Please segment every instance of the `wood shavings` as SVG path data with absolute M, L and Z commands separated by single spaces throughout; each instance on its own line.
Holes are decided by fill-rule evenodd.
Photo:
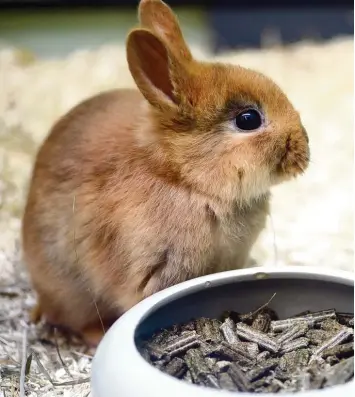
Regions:
M 253 250 L 253 257 L 264 265 L 317 265 L 353 271 L 353 198 L 348 187 L 352 186 L 353 142 L 353 37 L 316 44 L 304 42 L 291 47 L 262 50 L 249 50 L 220 55 L 220 60 L 258 69 L 274 79 L 286 92 L 300 113 L 309 134 L 312 157 L 312 165 L 303 177 L 274 189 L 271 212 L 274 230 L 271 226 L 271 220 Z M 22 321 L 27 322 L 27 310 L 35 301 L 22 266 L 19 237 L 22 209 L 35 153 L 55 119 L 81 100 L 100 91 L 117 87 L 133 87 L 133 81 L 128 71 L 122 39 L 122 45 L 103 47 L 95 51 L 82 51 L 60 60 L 38 60 L 25 67 L 16 61 L 16 49 L 0 49 L 0 71 L 7 78 L 1 80 L 0 103 L 0 305 L 0 397 L 4 390 L 7 395 L 18 397 L 21 366 Z M 27 330 L 28 350 L 35 353 L 54 381 L 60 383 L 86 378 L 90 375 L 91 354 L 77 340 L 70 344 L 58 335 L 58 346 L 63 363 L 59 358 L 54 339 L 41 325 L 35 327 L 31 325 Z M 26 380 L 27 397 L 86 397 L 89 391 L 89 384 L 54 387 L 40 370 L 33 355 L 30 373 Z M 336 72 L 334 72 L 334 59 L 341 59 Z M 277 249 L 277 262 L 275 262 L 274 244 Z

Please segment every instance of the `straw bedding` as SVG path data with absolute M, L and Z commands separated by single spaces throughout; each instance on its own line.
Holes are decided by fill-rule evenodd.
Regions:
M 124 47 L 111 46 L 92 51 L 79 51 L 62 60 L 34 60 L 23 52 L 8 48 L 0 50 L 0 309 L 0 396 L 19 396 L 25 390 L 27 396 L 68 396 L 84 397 L 90 393 L 88 380 L 92 353 L 75 340 L 67 341 L 63 335 L 51 334 L 42 326 L 27 326 L 28 312 L 35 300 L 22 264 L 19 237 L 21 215 L 35 152 L 54 120 L 79 101 L 97 92 L 114 87 L 134 86 L 126 65 Z M 342 38 L 321 44 L 303 43 L 288 47 L 223 54 L 220 59 L 260 70 L 276 80 L 287 93 L 301 114 L 310 138 L 312 163 L 305 176 L 274 189 L 272 213 L 268 226 L 254 248 L 253 255 L 258 265 L 309 265 L 353 271 L 353 191 L 352 187 L 353 167 L 353 38 Z M 210 56 L 197 47 L 194 52 L 199 58 Z

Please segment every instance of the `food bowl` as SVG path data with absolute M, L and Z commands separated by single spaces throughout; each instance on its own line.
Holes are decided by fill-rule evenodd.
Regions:
M 238 393 L 194 385 L 165 374 L 147 362 L 139 352 L 139 341 L 143 338 L 149 336 L 158 329 L 201 316 L 209 317 L 218 316 L 225 310 L 233 310 L 241 312 L 249 312 L 267 302 L 274 293 L 277 293 L 270 306 L 279 314 L 281 319 L 306 310 L 316 311 L 333 308 L 341 312 L 354 312 L 354 273 L 338 271 L 323 271 L 319 268 L 301 267 L 270 268 L 264 267 L 249 269 L 236 270 L 200 277 L 174 286 L 160 292 L 142 301 L 117 320 L 102 340 L 93 359 L 92 374 L 92 397 L 229 397 Z M 317 390 L 293 393 L 301 397 L 335 397 L 339 395 L 349 396 L 355 393 L 354 381 L 346 384 Z M 241 396 L 250 397 L 256 394 L 243 392 Z M 257 393 L 264 397 L 271 394 Z

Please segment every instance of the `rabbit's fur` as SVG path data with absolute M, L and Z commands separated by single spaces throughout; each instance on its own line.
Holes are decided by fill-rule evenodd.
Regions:
M 130 70 L 139 90 L 118 90 L 100 94 L 78 105 L 56 123 L 38 152 L 23 221 L 23 240 L 24 256 L 38 299 L 37 315 L 43 314 L 49 323 L 63 326 L 82 334 L 87 341 L 97 343 L 102 335 L 102 322 L 107 327 L 122 313 L 144 298 L 164 288 L 194 277 L 244 266 L 252 246 L 265 225 L 269 207 L 270 187 L 300 174 L 307 168 L 309 160 L 308 138 L 299 116 L 283 92 L 269 79 L 261 74 L 235 65 L 201 62 L 194 59 L 183 38 L 177 19 L 169 7 L 160 0 L 141 0 L 139 7 L 140 26 L 129 33 L 127 40 L 127 59 Z M 237 113 L 251 107 L 259 109 L 264 118 L 263 125 L 256 131 L 240 132 L 233 122 Z

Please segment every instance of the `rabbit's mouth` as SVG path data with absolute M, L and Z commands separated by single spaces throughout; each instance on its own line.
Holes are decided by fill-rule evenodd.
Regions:
M 308 143 L 308 139 L 294 139 L 289 136 L 286 141 L 283 153 L 281 157 L 276 166 L 276 174 L 281 177 L 287 179 L 293 178 L 298 176 L 304 173 L 308 167 L 310 159 L 310 153 Z

